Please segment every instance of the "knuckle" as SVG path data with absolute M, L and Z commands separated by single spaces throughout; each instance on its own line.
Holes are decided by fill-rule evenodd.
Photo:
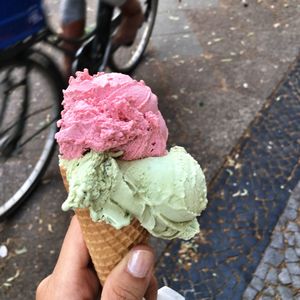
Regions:
M 140 300 L 136 293 L 134 289 L 130 289 L 129 287 L 125 287 L 118 284 L 113 284 L 111 287 L 112 294 L 114 295 L 115 299 L 122 300 Z

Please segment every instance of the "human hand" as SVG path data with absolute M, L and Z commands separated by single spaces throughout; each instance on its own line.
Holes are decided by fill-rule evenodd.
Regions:
M 153 274 L 154 260 L 154 255 L 152 249 L 147 246 L 141 245 L 132 249 L 113 270 L 108 277 L 104 285 L 102 293 L 101 300 L 142 300 L 143 296 L 147 300 L 157 300 L 157 283 Z
M 58 260 L 52 274 L 45 278 L 38 286 L 36 294 L 36 300 L 59 300 L 68 299 L 72 300 L 93 299 L 100 299 L 100 284 L 95 271 L 91 266 L 90 257 L 83 238 L 79 222 L 78 222 L 77 217 L 73 217 L 65 237 Z
M 65 237 L 61 251 L 56 265 L 52 274 L 47 277 L 38 285 L 36 296 L 36 300 L 52 300 L 69 299 L 73 300 L 92 299 L 100 299 L 100 295 L 101 287 L 95 271 L 91 266 L 91 261 L 85 244 L 77 217 L 73 217 L 70 225 Z M 131 250 L 115 268 L 108 277 L 103 288 L 101 300 L 115 300 L 119 299 L 136 300 L 140 300 L 144 297 L 148 300 L 156 299 L 157 295 L 157 286 L 155 278 L 153 275 L 154 255 L 151 249 L 146 246 L 139 246 Z

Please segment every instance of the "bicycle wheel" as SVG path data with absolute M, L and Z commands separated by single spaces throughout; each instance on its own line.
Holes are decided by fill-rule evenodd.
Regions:
M 144 21 L 142 25 L 137 34 L 136 38 L 134 42 L 130 47 L 122 46 L 112 53 L 110 58 L 109 65 L 112 71 L 126 73 L 131 73 L 137 66 L 141 60 L 150 39 L 155 22 L 157 11 L 158 4 L 158 0 L 141 0 L 141 4 L 144 14 Z
M 55 143 L 54 136 L 57 130 L 56 121 L 58 119 L 60 111 L 60 102 L 62 98 L 63 81 L 59 72 L 53 63 L 44 54 L 37 52 L 29 52 L 21 58 L 15 59 L 0 66 L 0 175 L 1 179 L 0 184 L 0 221 L 16 208 L 31 192 L 38 182 L 50 161 L 54 149 Z

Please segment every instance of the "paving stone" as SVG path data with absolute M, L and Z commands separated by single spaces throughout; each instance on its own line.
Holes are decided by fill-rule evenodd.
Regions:
M 295 234 L 295 238 L 297 247 L 300 247 L 300 232 L 296 232 Z
M 269 286 L 268 288 L 263 291 L 263 295 L 270 296 L 274 296 L 275 295 L 275 291 L 273 287 Z
M 281 297 L 281 300 L 291 300 L 293 298 L 293 294 L 291 290 L 291 289 L 288 288 L 284 286 L 278 286 L 277 289 Z
M 284 239 L 286 243 L 290 237 L 293 236 L 295 239 L 295 234 L 292 232 L 285 232 L 284 235 Z
M 281 227 L 285 227 L 288 220 L 286 216 L 284 214 L 282 215 L 281 216 L 278 221 L 278 225 Z
M 273 297 L 269 296 L 263 296 L 258 299 L 260 300 L 273 300 Z
M 258 267 L 255 273 L 256 276 L 263 280 L 265 279 L 270 267 L 269 266 L 268 264 L 262 263 L 258 266 Z
M 251 282 L 251 286 L 258 291 L 261 291 L 262 290 L 264 286 L 264 282 L 259 278 L 255 276 L 254 276 Z
M 295 220 L 297 217 L 297 211 L 296 209 L 292 209 L 288 208 L 289 209 L 286 209 L 285 213 L 286 217 L 290 220 Z
M 288 231 L 295 232 L 299 232 L 299 227 L 296 223 L 292 222 L 289 222 L 287 227 L 286 230 Z M 297 213 L 296 211 L 296 215 L 297 217 Z
M 189 291 L 187 291 L 184 295 L 186 299 L 196 300 L 194 293 L 195 292 Z
M 300 287 L 300 276 L 296 275 L 293 275 L 291 276 L 292 282 L 293 287 L 299 289 Z
M 266 277 L 266 281 L 270 282 L 271 283 L 276 284 L 278 279 L 278 276 L 275 268 L 271 267 Z
M 286 262 L 295 262 L 299 261 L 299 258 L 296 253 L 294 249 L 292 248 L 288 248 L 287 250 L 286 248 L 285 254 L 285 258 Z
M 290 275 L 287 269 L 285 268 L 279 273 L 278 277 L 281 283 L 286 284 L 288 284 L 292 282 Z
M 266 250 L 264 255 L 260 263 L 255 272 L 253 279 L 248 287 L 252 289 L 248 293 L 252 292 L 255 294 L 253 290 L 262 291 L 259 297 L 255 296 L 257 299 L 262 300 L 274 299 L 274 298 L 278 292 L 280 295 L 280 299 L 293 299 L 293 290 L 286 286 L 291 284 L 291 288 L 299 288 L 300 282 L 300 264 L 297 262 L 300 261 L 300 247 L 295 248 L 300 241 L 300 236 L 299 232 L 294 232 L 300 228 L 295 222 L 290 222 L 297 217 L 297 210 L 299 204 L 292 200 L 291 204 L 281 217 L 281 219 L 289 219 L 284 227 L 277 222 L 271 238 L 270 246 Z M 282 261 L 285 261 L 285 268 L 280 269 Z M 277 286 L 277 292 L 275 291 L 276 287 L 268 286 L 270 284 Z M 289 247 L 286 250 L 285 247 Z
M 295 235 L 294 234 L 290 234 L 286 239 L 287 239 L 287 242 L 289 246 L 295 246 Z
M 299 275 L 300 275 L 300 264 L 298 263 L 287 263 L 286 266 L 287 264 L 287 268 L 290 274 Z
M 282 249 L 283 249 L 284 245 L 284 243 L 283 234 L 280 232 L 275 232 L 272 237 L 272 239 L 271 246 L 275 248 Z
M 287 206 L 292 209 L 297 210 L 299 206 L 299 204 L 297 200 L 292 196 L 292 198 L 291 196 L 288 202 L 288 205 Z
M 277 250 L 273 248 L 269 247 L 265 252 L 264 261 L 276 267 L 278 267 L 280 265 L 284 258 L 283 254 Z
M 250 287 L 248 287 L 245 292 L 243 296 L 243 300 L 251 300 L 255 298 L 258 292 L 254 288 Z
M 232 295 L 232 290 L 228 289 L 225 289 L 221 291 L 214 299 L 216 300 L 231 299 Z M 197 299 L 203 299 L 202 297 L 198 297 Z M 252 297 L 251 299 L 253 299 Z

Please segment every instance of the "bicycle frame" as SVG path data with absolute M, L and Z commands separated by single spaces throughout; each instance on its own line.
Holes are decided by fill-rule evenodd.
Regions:
M 95 60 L 97 57 L 97 52 L 100 50 L 99 47 L 106 45 L 106 49 L 102 49 L 103 53 L 103 59 L 99 71 L 103 71 L 105 67 L 107 64 L 110 52 L 111 46 L 110 40 L 111 28 L 111 21 L 113 13 L 113 7 L 112 7 L 107 4 L 100 1 L 99 1 L 98 5 L 97 16 L 96 22 L 97 22 L 96 28 L 102 29 L 100 30 L 96 30 L 95 35 L 94 42 L 93 40 L 92 60 Z
M 0 171 L 6 170 L 5 163 L 14 155 L 26 169 L 25 177 L 21 176 L 19 181 L 13 186 L 12 195 L 8 189 L 0 200 L 0 219 L 5 217 L 24 201 L 33 190 L 44 173 L 49 163 L 55 147 L 54 135 L 57 130 L 56 121 L 61 111 L 62 90 L 66 87 L 66 82 L 53 58 L 39 47 L 35 47 L 37 43 L 45 43 L 73 56 L 75 60 L 75 67 L 73 71 L 88 68 L 91 75 L 109 66 L 113 71 L 127 73 L 132 71 L 140 61 L 144 50 L 149 40 L 154 25 L 158 0 L 146 0 L 144 13 L 146 24 L 142 32 L 142 38 L 138 43 L 133 53 L 129 47 L 130 58 L 122 66 L 123 60 L 117 61 L 124 52 L 122 45 L 119 53 L 118 47 L 111 47 L 111 37 L 121 20 L 121 13 L 117 16 L 113 15 L 114 8 L 99 0 L 97 10 L 96 26 L 92 31 L 77 40 L 65 39 L 53 30 L 45 18 L 42 27 L 30 31 L 31 35 L 10 46 L 10 40 L 2 44 L 0 51 L 0 59 L 1 79 L 0 124 L 5 124 L 0 130 L 0 158 L 3 162 L 3 169 L 0 164 Z M 23 149 L 29 153 L 34 153 L 29 149 L 24 148 L 30 142 L 41 154 L 28 158 L 33 158 L 34 163 L 30 163 L 30 172 L 26 165 L 30 161 L 22 156 Z M 49 93 L 42 95 L 35 92 L 40 88 L 35 83 L 41 74 L 41 80 Z M 64 42 L 77 44 L 79 49 L 75 54 L 63 49 Z M 42 122 L 38 122 L 37 128 L 31 125 L 29 118 L 39 115 L 41 113 L 46 113 L 42 117 Z M 35 108 L 35 95 L 40 97 L 41 108 Z M 21 88 L 14 95 L 14 89 L 18 84 Z M 10 113 L 16 113 L 15 118 L 10 119 Z M 18 80 L 14 81 L 14 73 Z M 13 67 L 13 73 L 8 69 Z M 14 100 L 18 105 L 12 104 Z M 13 35 L 8 32 L 8 37 Z M 9 118 L 3 118 L 4 114 Z M 5 34 L 0 37 L 5 38 Z M 12 98 L 7 97 L 12 94 Z

